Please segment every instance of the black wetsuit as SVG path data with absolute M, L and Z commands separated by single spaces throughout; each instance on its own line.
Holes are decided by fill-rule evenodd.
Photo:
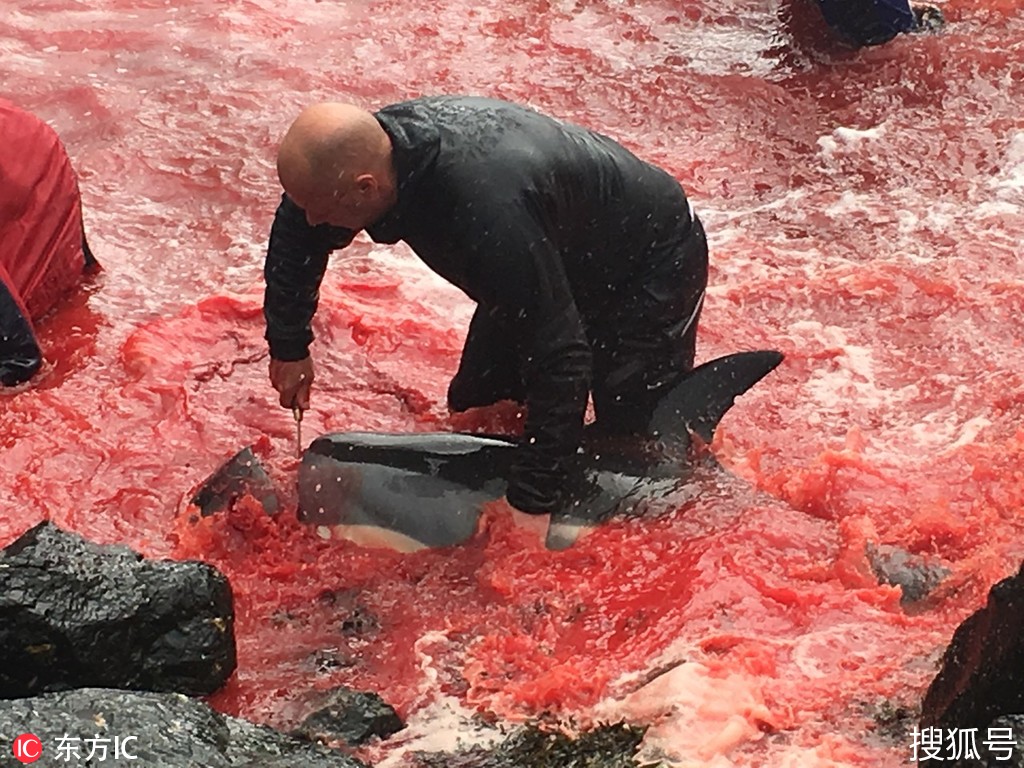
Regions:
M 917 26 L 915 15 L 908 0 L 817 0 L 827 23 L 846 40 L 855 45 L 860 46 L 880 45 L 891 40 L 899 34 L 915 30 Z
M 43 359 L 31 322 L 6 284 L 0 278 L 0 385 L 13 386 L 26 382 L 40 369 Z M 85 235 L 83 233 L 82 244 L 85 271 L 96 269 L 100 266 L 89 246 Z
M 14 386 L 30 379 L 41 368 L 42 356 L 30 320 L 22 311 L 14 297 L 4 281 L 0 278 L 0 386 Z
M 392 140 L 398 185 L 398 204 L 366 231 L 377 243 L 404 241 L 433 269 L 478 302 L 458 372 L 449 389 L 449 405 L 457 411 L 511 397 L 528 405 L 525 436 L 507 493 L 510 504 L 529 512 L 555 511 L 565 503 L 566 480 L 581 439 L 587 395 L 592 386 L 598 425 L 609 431 L 643 432 L 659 396 L 693 366 L 696 328 L 707 277 L 707 248 L 704 233 L 675 178 L 642 161 L 611 139 L 503 101 L 447 96 L 420 99 L 386 107 L 375 115 Z M 354 232 L 327 225 L 309 226 L 301 210 L 285 195 L 274 220 L 265 269 L 267 336 L 274 359 L 303 360 L 313 337 L 310 326 L 329 252 L 351 242 Z

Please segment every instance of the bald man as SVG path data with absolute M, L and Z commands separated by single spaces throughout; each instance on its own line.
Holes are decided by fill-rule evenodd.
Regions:
M 442 96 L 403 102 L 372 113 L 351 105 L 328 103 L 307 107 L 292 124 L 279 147 L 278 170 L 284 193 L 273 224 L 265 266 L 266 289 L 264 311 L 271 354 L 270 377 L 284 407 L 308 408 L 314 370 L 309 351 L 319 288 L 330 252 L 346 247 L 361 229 L 378 243 L 405 242 L 433 269 L 477 302 L 457 374 L 449 386 L 448 403 L 454 412 L 511 399 L 527 405 L 526 431 L 508 484 L 507 501 L 520 511 L 542 515 L 569 505 L 574 459 L 581 441 L 588 394 L 593 394 L 597 428 L 601 433 L 643 435 L 659 398 L 693 367 L 698 320 L 707 279 L 708 259 L 705 232 L 676 179 L 636 157 L 612 139 L 511 103 L 474 97 Z

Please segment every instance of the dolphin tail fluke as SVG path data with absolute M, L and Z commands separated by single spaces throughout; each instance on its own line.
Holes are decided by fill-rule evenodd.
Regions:
M 733 354 L 710 361 L 696 368 L 677 384 L 656 407 L 650 426 L 651 433 L 663 440 L 670 440 L 675 437 L 686 439 L 688 433 L 694 433 L 709 443 L 721 419 L 738 398 L 778 366 L 783 359 L 783 353 L 773 350 L 760 350 Z

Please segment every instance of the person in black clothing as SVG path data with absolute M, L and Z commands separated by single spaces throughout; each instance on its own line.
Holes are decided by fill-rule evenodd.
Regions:
M 597 430 L 604 434 L 644 434 L 656 403 L 694 364 L 697 325 L 707 281 L 708 259 L 706 236 L 679 183 L 671 175 L 641 160 L 608 137 L 507 102 L 474 97 L 442 96 L 410 100 L 372 113 L 348 104 L 322 103 L 305 109 L 290 127 L 278 151 L 278 173 L 285 192 L 273 221 L 265 267 L 266 289 L 264 307 L 271 356 L 270 377 L 284 407 L 307 409 L 314 373 L 309 351 L 312 321 L 329 252 L 345 247 L 364 228 L 376 243 L 406 242 L 429 266 L 477 302 L 457 374 L 449 387 L 448 404 L 456 412 L 510 398 L 528 406 L 524 434 L 505 497 L 512 507 L 538 515 L 566 508 L 574 458 L 582 439 L 587 398 L 592 391 Z
M 891 40 L 901 33 L 925 31 L 931 32 L 939 30 L 944 24 L 944 18 L 939 7 L 904 0 L 817 0 L 827 24 L 847 42 L 857 47 L 879 45 Z

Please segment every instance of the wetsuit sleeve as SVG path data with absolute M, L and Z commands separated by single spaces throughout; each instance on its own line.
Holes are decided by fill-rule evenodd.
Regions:
M 278 360 L 291 361 L 304 359 L 309 353 L 309 347 L 314 337 L 311 324 L 319 300 L 319 288 L 325 272 L 330 252 L 348 245 L 356 234 L 348 229 L 326 225 L 309 226 L 304 213 L 287 195 L 283 195 L 272 226 L 264 272 L 266 285 L 263 309 L 267 327 L 265 337 L 269 343 L 271 357 Z
M 558 252 L 525 206 L 514 205 L 472 210 L 462 230 L 474 258 L 468 274 L 476 297 L 484 307 L 496 310 L 518 342 L 521 369 L 524 373 L 528 411 L 522 443 L 512 469 L 506 497 L 511 505 L 530 513 L 554 512 L 566 503 L 566 486 L 573 459 L 580 444 L 592 366 L 591 352 Z
M 37 372 L 42 363 L 42 356 L 30 323 L 2 278 L 0 280 L 0 383 L 4 386 L 12 386 L 25 382 Z

